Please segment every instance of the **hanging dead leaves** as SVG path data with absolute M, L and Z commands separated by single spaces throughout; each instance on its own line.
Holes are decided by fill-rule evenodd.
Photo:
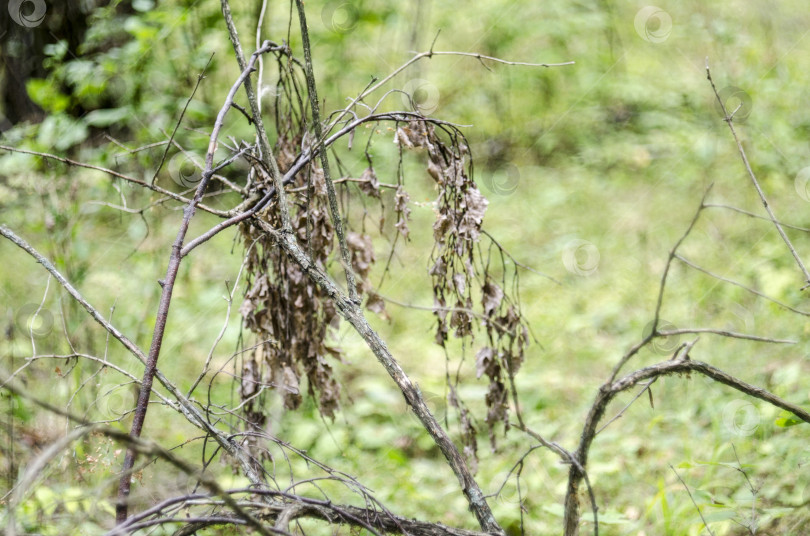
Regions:
M 514 264 L 508 264 L 506 255 L 494 241 L 482 248 L 482 225 L 488 202 L 471 178 L 469 151 L 463 135 L 454 127 L 425 118 L 396 122 L 393 141 L 399 146 L 400 170 L 405 151 L 422 153 L 437 190 L 430 273 L 436 320 L 435 342 L 446 348 L 449 333 L 471 345 L 475 332 L 484 334 L 483 347 L 477 353 L 476 376 L 489 379 L 486 420 L 493 448 L 499 422 L 508 428 L 509 392 L 515 385 L 511 380 L 522 362 L 529 339 L 526 324 L 515 302 L 502 290 L 516 277 Z M 258 344 L 251 357 L 244 360 L 242 393 L 246 414 L 252 424 L 262 426 L 265 420 L 258 389 L 248 382 L 279 390 L 286 408 L 295 409 L 301 404 L 302 378 L 324 416 L 333 417 L 339 405 L 340 391 L 333 367 L 343 356 L 332 337 L 338 316 L 332 302 L 269 237 L 248 222 L 241 227 L 247 252 L 246 267 L 249 282 L 241 310 L 246 328 L 256 335 Z M 410 197 L 400 174 L 396 185 L 382 185 L 371 164 L 357 178 L 338 181 L 347 229 L 346 238 L 359 295 L 364 298 L 366 309 L 388 319 L 384 300 L 370 280 L 377 261 L 373 238 L 361 223 L 359 230 L 352 227 L 367 217 L 354 218 L 347 206 L 352 196 L 377 200 L 382 207 L 379 225 L 375 226 L 383 234 L 385 211 L 395 216 L 394 233 L 407 240 L 410 234 Z M 335 232 L 330 218 L 323 170 L 312 162 L 300 172 L 288 190 L 294 234 L 319 268 L 334 271 L 339 267 Z M 477 449 L 474 417 L 457 395 L 455 384 L 450 385 L 449 403 L 456 409 L 468 458 L 474 463 Z M 280 132 L 276 153 L 286 156 L 280 160 L 283 172 L 295 162 L 294 152 L 302 146 L 303 130 L 289 126 Z M 281 224 L 277 209 L 262 213 L 268 223 L 279 229 Z M 393 188 L 393 195 L 381 193 L 382 186 Z M 257 184 L 258 188 L 272 189 L 272 184 Z M 285 139 L 283 132 L 297 134 Z
M 482 225 L 488 202 L 469 175 L 467 161 L 468 149 L 458 131 L 451 131 L 450 143 L 444 143 L 437 133 L 435 126 L 427 122 L 413 122 L 397 129 L 395 141 L 408 149 L 425 148 L 428 158 L 427 171 L 436 183 L 438 194 L 434 232 L 433 264 L 429 271 L 432 278 L 434 299 L 434 313 L 437 318 L 435 342 L 444 347 L 451 329 L 458 338 L 473 338 L 474 317 L 478 317 L 486 335 L 486 342 L 476 356 L 476 377 L 488 377 L 489 385 L 485 401 L 488 409 L 486 420 L 492 448 L 496 446 L 495 428 L 500 422 L 508 429 L 509 407 L 507 381 L 514 390 L 512 379 L 523 361 L 529 340 L 528 328 L 516 304 L 510 299 L 505 299 L 503 288 L 495 280 L 490 259 L 482 258 L 481 247 Z M 468 420 L 470 416 L 454 395 L 450 401 L 458 408 L 465 442 L 465 452 L 476 451 L 475 428 Z M 505 281 L 508 271 L 501 252 L 501 280 Z M 475 307 L 476 295 L 481 303 L 480 313 Z

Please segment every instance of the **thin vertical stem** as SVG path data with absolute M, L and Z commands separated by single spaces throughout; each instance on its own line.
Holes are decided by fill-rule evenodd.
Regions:
M 327 151 L 322 149 L 319 154 L 325 180 L 331 215 L 337 236 L 346 276 L 349 297 L 352 302 L 359 304 L 360 300 L 357 294 L 355 279 L 351 266 L 351 259 L 346 240 L 338 205 L 334 186 L 331 177 Z M 322 144 L 323 130 L 321 125 L 319 105 L 313 69 L 309 36 L 304 7 L 302 0 L 296 0 L 302 36 L 304 50 L 305 70 L 309 97 L 313 118 L 313 122 L 316 144 Z

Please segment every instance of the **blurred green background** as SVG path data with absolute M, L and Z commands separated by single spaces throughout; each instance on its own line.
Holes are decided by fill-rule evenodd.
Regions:
M 409 90 L 429 114 L 465 126 L 479 186 L 490 202 L 484 226 L 518 261 L 545 275 L 520 269 L 520 300 L 535 337 L 517 383 L 527 425 L 569 449 L 576 447 L 583 418 L 613 366 L 651 321 L 667 253 L 687 228 L 709 184 L 715 184 L 707 202 L 765 215 L 706 79 L 707 57 L 717 87 L 737 113 L 735 124 L 754 171 L 779 218 L 798 227 L 810 227 L 809 82 L 810 14 L 802 1 L 664 2 L 656 8 L 640 2 L 484 1 L 472 3 L 307 1 L 315 67 L 324 113 L 341 108 L 375 77 L 382 78 L 421 50 L 475 52 L 519 62 L 576 64 L 550 68 L 502 65 L 449 55 L 421 60 L 382 88 Z M 151 181 L 165 146 L 151 147 L 171 133 L 202 69 L 215 56 L 175 138 L 201 158 L 216 113 L 238 72 L 217 1 L 132 1 L 80 8 L 88 29 L 72 43 L 59 33 L 56 6 L 35 29 L 4 21 L 10 33 L 1 38 L 7 88 L 18 63 L 37 58 L 36 74 L 23 82 L 33 109 L 26 118 L 6 100 L 1 145 L 62 155 Z M 661 378 L 653 387 L 654 409 L 645 395 L 597 437 L 588 471 L 600 506 L 601 535 L 706 535 L 694 499 L 716 535 L 802 535 L 810 518 L 810 453 L 807 426 L 780 427 L 781 411 L 698 376 Z M 83 294 L 144 349 L 149 346 L 161 279 L 182 212 L 176 204 L 150 205 L 157 197 L 97 172 L 5 150 L 0 152 L 0 220 L 45 253 Z M 345 394 L 342 409 L 334 422 L 321 420 L 310 401 L 293 414 L 284 414 L 276 397 L 267 396 L 271 433 L 363 482 L 395 513 L 475 529 L 451 471 L 361 340 L 344 324 L 338 337 L 348 362 L 337 366 Z M 89 362 L 25 357 L 74 351 L 103 357 L 140 378 L 142 368 L 83 313 L 31 258 L 4 239 L 0 244 L 0 279 L 6 336 L 0 344 L 4 373 L 16 370 L 33 394 L 84 416 L 127 424 L 136 391 L 117 372 Z M 676 262 L 671 271 L 661 317 L 678 328 L 707 327 L 799 341 L 793 345 L 771 345 L 704 335 L 691 354 L 797 404 L 810 404 L 806 318 Z M 461 392 L 483 432 L 485 382 L 475 380 L 475 347 L 450 344 L 449 357 L 433 342 L 431 313 L 395 304 L 432 305 L 427 263 L 432 241 L 432 186 L 421 159 L 408 156 L 405 181 L 413 202 L 412 241 L 397 246 L 391 272 L 381 290 L 393 320 L 370 319 L 454 435 L 459 423 L 446 404 L 445 373 L 460 370 Z M 198 250 L 181 266 L 159 368 L 188 390 L 224 324 L 229 328 L 213 354 L 213 369 L 221 369 L 206 396 L 218 404 L 237 405 L 232 354 L 239 349 L 238 287 L 230 317 L 224 297 L 238 279 L 242 248 L 227 231 Z M 771 223 L 725 208 L 708 208 L 679 252 L 704 268 L 804 311 L 802 275 Z M 16 515 L 27 531 L 45 534 L 103 534 L 122 456 L 119 448 L 99 436 L 77 445 L 52 463 Z M 559 534 L 567 472 L 554 455 L 539 449 L 525 459 L 518 488 L 514 473 L 491 504 L 509 534 Z M 3 392 L 3 495 L 33 454 L 69 429 L 69 424 Z M 491 453 L 482 435 L 478 478 L 485 492 L 495 493 L 533 441 L 513 429 Z M 183 445 L 198 432 L 162 406 L 152 408 L 144 434 L 170 447 Z M 288 3 L 270 2 L 261 37 L 289 44 L 301 56 L 300 37 Z M 381 182 L 396 183 L 394 132 L 381 131 L 370 147 Z M 186 483 L 150 465 L 135 488 L 144 504 Z M 246 53 L 254 49 L 259 3 L 233 0 L 232 6 Z M 365 135 L 360 131 L 351 151 L 343 141 L 336 150 L 352 176 L 363 173 Z M 174 148 L 156 183 L 180 193 L 183 171 Z M 224 135 L 252 140 L 251 126 L 236 112 L 229 114 Z M 269 59 L 263 67 L 264 107 L 271 109 L 277 69 Z M 356 225 L 379 216 L 379 206 L 346 205 Z M 630 364 L 636 368 L 669 357 L 667 340 L 657 352 L 645 350 Z M 188 236 L 195 237 L 219 220 L 198 212 Z M 809 260 L 807 233 L 788 228 L 800 256 Z M 208 203 L 225 211 L 240 202 L 235 195 L 222 195 Z M 193 441 L 176 452 L 197 461 L 203 446 Z M 391 94 L 382 109 L 407 109 L 400 94 Z M 633 399 L 630 391 L 610 405 L 609 418 Z M 345 490 L 327 487 L 336 502 L 357 500 Z M 391 243 L 377 235 L 378 261 L 384 261 Z M 236 165 L 225 175 L 243 184 L 246 167 Z M 298 478 L 311 469 L 294 461 Z M 227 465 L 211 467 L 228 477 Z M 46 44 L 28 38 L 42 32 Z

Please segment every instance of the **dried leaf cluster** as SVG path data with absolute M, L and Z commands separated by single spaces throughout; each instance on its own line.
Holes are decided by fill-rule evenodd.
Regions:
M 492 448 L 496 446 L 494 431 L 499 422 L 508 428 L 509 402 L 506 380 L 513 377 L 523 361 L 529 339 L 527 326 L 517 306 L 504 296 L 504 292 L 490 273 L 489 261 L 482 258 L 480 246 L 483 219 L 488 203 L 470 176 L 467 165 L 469 150 L 461 134 L 454 130 L 443 130 L 450 135 L 450 143 L 444 143 L 434 125 L 424 121 L 414 121 L 397 129 L 395 141 L 403 148 L 426 150 L 428 160 L 427 170 L 437 186 L 436 218 L 433 227 L 434 245 L 430 270 L 437 323 L 435 338 L 437 344 L 445 346 L 450 330 L 459 338 L 473 338 L 475 317 L 479 317 L 486 334 L 486 344 L 476 355 L 476 377 L 488 377 L 489 385 L 485 401 L 488 409 L 486 420 Z M 452 388 L 450 402 L 459 412 L 466 453 L 472 459 L 476 449 L 476 431 L 468 413 Z M 480 298 L 480 313 L 475 306 L 476 296 Z
M 499 282 L 481 251 L 482 225 L 488 202 L 471 177 L 471 161 L 467 142 L 456 127 L 410 112 L 388 115 L 385 120 L 395 122 L 394 139 L 400 150 L 400 171 L 405 150 L 426 154 L 427 171 L 437 190 L 433 231 L 434 244 L 430 267 L 436 320 L 435 342 L 446 349 L 449 334 L 470 342 L 479 327 L 486 333 L 485 346 L 477 353 L 476 375 L 489 380 L 486 420 L 493 448 L 497 424 L 508 426 L 510 380 L 523 361 L 528 338 L 527 327 L 515 303 L 503 294 L 508 270 L 504 263 Z M 241 393 L 247 420 L 257 427 L 265 424 L 262 389 L 278 389 L 288 410 L 297 408 L 302 401 L 303 377 L 322 414 L 332 418 L 339 405 L 340 389 L 332 364 L 342 358 L 341 350 L 329 341 L 339 321 L 334 305 L 265 233 L 248 223 L 242 225 L 242 235 L 247 250 L 246 267 L 249 282 L 241 310 L 246 328 L 257 336 L 255 350 L 243 362 Z M 330 214 L 324 172 L 313 160 L 299 172 L 287 189 L 294 235 L 318 267 L 326 271 L 339 265 L 337 239 Z M 276 110 L 278 139 L 275 149 L 282 174 L 318 144 L 306 130 L 306 111 L 292 70 L 281 69 Z M 355 197 L 378 200 L 381 206 L 379 229 L 383 233 L 386 209 L 394 214 L 394 232 L 407 241 L 410 233 L 410 198 L 401 176 L 391 195 L 381 195 L 381 183 L 369 157 L 369 164 L 355 180 L 347 176 L 338 186 L 343 200 Z M 385 302 L 369 279 L 377 259 L 371 234 L 352 228 L 353 218 L 344 217 L 348 250 L 359 296 L 365 300 L 365 308 L 388 319 Z M 449 401 L 458 413 L 467 456 L 474 464 L 476 448 L 476 428 L 471 414 L 457 395 L 455 385 L 449 385 Z M 268 191 L 274 188 L 269 174 L 256 164 L 251 190 Z M 278 209 L 273 205 L 262 213 L 262 218 L 276 229 L 282 227 Z M 371 129 L 371 137 L 381 130 Z

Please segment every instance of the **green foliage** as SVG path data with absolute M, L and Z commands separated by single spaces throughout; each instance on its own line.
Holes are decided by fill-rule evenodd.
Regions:
M 106 532 L 99 523 L 104 517 L 114 516 L 114 509 L 110 502 L 104 499 L 100 500 L 89 497 L 81 487 L 51 487 L 40 484 L 16 511 L 17 521 L 27 533 L 37 533 L 46 536 L 69 535 L 100 535 Z M 82 517 L 86 520 L 77 526 L 72 520 Z M 6 519 L 0 518 L 4 523 Z

